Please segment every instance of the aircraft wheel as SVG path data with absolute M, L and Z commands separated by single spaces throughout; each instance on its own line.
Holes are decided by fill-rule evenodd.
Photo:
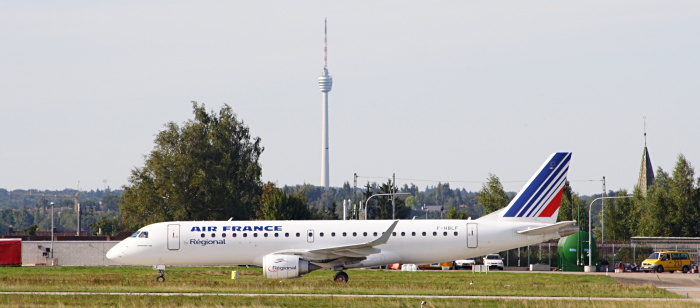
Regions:
M 165 281 L 165 277 L 163 276 L 158 276 L 156 280 L 158 282 L 163 282 Z
M 340 271 L 336 273 L 333 279 L 336 282 L 343 282 L 347 283 L 349 278 L 347 274 L 345 273 L 346 272 Z
M 662 273 L 664 270 L 663 266 L 659 265 L 660 266 L 657 266 L 656 270 L 658 273 Z

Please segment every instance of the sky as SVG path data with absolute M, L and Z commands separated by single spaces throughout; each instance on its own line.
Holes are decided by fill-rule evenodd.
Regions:
M 573 151 L 569 174 L 573 190 L 583 195 L 601 193 L 604 175 L 608 190 L 634 189 L 641 164 L 646 120 L 647 143 L 653 166 L 671 172 L 681 153 L 694 166 L 700 166 L 700 104 L 700 1 L 406 1 L 0 1 L 0 130 L 3 134 L 0 149 L 0 189 L 117 189 L 127 184 L 132 169 L 144 166 L 145 159 L 153 149 L 155 136 L 169 121 L 181 124 L 192 118 L 192 100 L 215 112 L 227 103 L 262 144 L 262 180 L 284 185 L 321 184 L 321 94 L 317 83 L 323 67 L 324 18 L 328 19 L 328 68 L 334 82 L 329 97 L 330 186 L 338 187 L 358 176 L 358 187 L 369 181 L 383 183 L 395 174 L 398 185 L 414 183 L 421 189 L 441 183 L 478 192 L 490 173 L 497 175 L 507 191 L 518 191 L 552 152 Z

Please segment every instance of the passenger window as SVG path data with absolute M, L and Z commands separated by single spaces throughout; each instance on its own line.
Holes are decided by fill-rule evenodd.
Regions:
M 344 237 L 348 234 L 345 232 L 343 232 L 342 235 Z
M 367 237 L 365 236 L 367 236 L 367 232 L 363 232 L 363 236 Z
M 422 236 L 426 236 L 428 234 L 426 232 L 422 232 Z
M 321 232 L 319 233 L 320 237 L 323 237 L 325 235 L 323 234 L 325 233 Z
M 378 235 L 377 232 L 374 232 L 373 235 L 374 236 L 376 237 Z
M 237 237 L 237 234 L 236 233 L 232 233 L 232 237 L 235 237 L 233 238 Z
M 247 237 L 247 233 L 243 233 L 243 237 Z
M 285 233 L 285 237 L 289 237 L 289 233 Z
M 138 237 L 141 238 L 148 238 L 148 232 L 144 231 L 140 233 Z
M 257 233 L 253 233 L 253 237 L 257 237 L 259 235 Z
M 300 233 L 297 232 L 296 235 L 296 237 L 300 237 Z
M 221 236 L 224 238 L 226 237 L 226 234 L 224 233 L 223 232 Z
M 414 232 L 412 232 L 412 236 L 415 236 L 417 234 Z
M 264 235 L 264 237 L 268 237 L 268 233 L 264 233 L 263 237 Z
M 336 233 L 335 235 L 335 232 L 332 232 L 331 235 L 333 237 L 335 237 Z
M 437 236 L 437 232 L 433 232 L 433 236 Z
M 458 232 L 454 232 L 454 236 L 458 236 Z
M 405 236 L 405 232 L 401 232 L 401 236 Z
M 274 233 L 274 237 L 278 237 L 280 235 L 278 233 Z
M 396 232 L 392 232 L 392 236 L 396 236 Z
M 352 237 L 354 237 L 358 236 L 357 235 L 356 231 L 355 233 L 354 231 L 352 235 L 354 236 Z
M 308 235 L 308 237 L 313 237 L 313 233 L 311 232 L 309 232 Z
M 201 235 L 201 238 L 204 238 L 205 236 L 205 235 L 203 232 Z
M 213 232 L 211 235 L 212 238 L 215 238 L 216 236 Z
M 447 236 L 448 233 L 447 232 L 443 232 L 443 235 L 446 236 Z

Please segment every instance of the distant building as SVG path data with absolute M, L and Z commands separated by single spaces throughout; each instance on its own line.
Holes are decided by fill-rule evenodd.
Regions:
M 637 185 L 643 197 L 646 197 L 648 189 L 653 184 L 654 180 L 654 173 L 651 161 L 646 143 L 646 132 L 644 133 L 645 139 L 645 144 L 642 159 L 638 181 Z

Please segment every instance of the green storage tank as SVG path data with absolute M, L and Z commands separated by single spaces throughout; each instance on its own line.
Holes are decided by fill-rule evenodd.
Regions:
M 563 271 L 584 271 L 584 266 L 589 265 L 588 244 L 588 233 L 584 231 L 579 231 L 579 232 L 566 237 L 560 238 L 558 245 L 558 268 Z M 593 263 L 597 266 L 599 265 L 595 239 L 593 236 L 591 246 Z

